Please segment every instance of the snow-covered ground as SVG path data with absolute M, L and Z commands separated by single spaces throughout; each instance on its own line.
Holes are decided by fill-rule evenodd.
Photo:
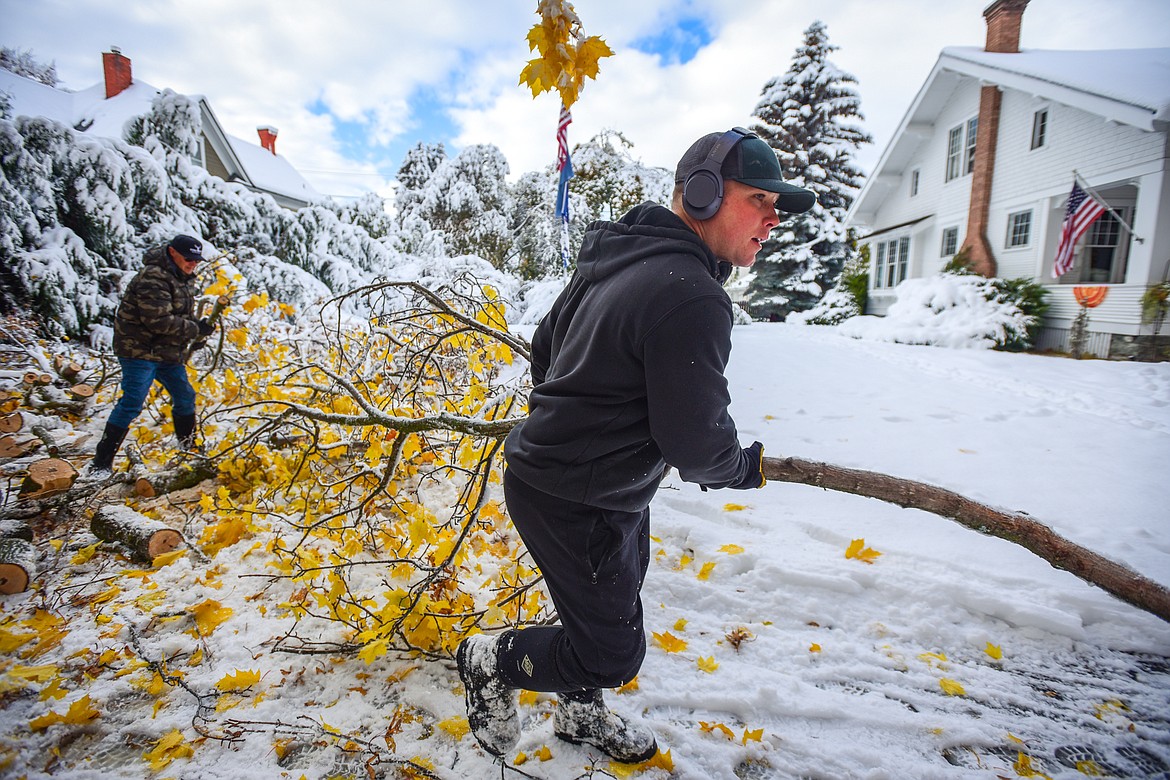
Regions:
M 1119 601 L 1006 541 L 983 536 L 940 517 L 845 494 L 778 482 L 751 492 L 707 491 L 671 480 L 652 504 L 653 557 L 644 592 L 650 648 L 635 689 L 607 696 L 618 711 L 647 718 L 668 755 L 651 767 L 615 766 L 591 749 L 561 742 L 552 734 L 552 696 L 522 698 L 523 738 L 503 777 L 684 779 L 931 778 L 1170 776 L 1170 624 Z M 94 657 L 86 677 L 74 676 L 57 699 L 45 659 L 13 660 L 34 644 L 5 649 L 0 774 L 5 777 L 252 779 L 257 778 L 396 777 L 390 758 L 415 759 L 437 778 L 500 778 L 501 770 L 459 725 L 464 702 L 450 661 L 382 657 L 369 665 L 357 658 L 272 654 L 267 644 L 289 628 L 266 589 L 261 555 L 244 543 L 223 550 L 211 563 L 194 551 L 146 576 L 124 576 L 113 560 L 65 588 L 4 597 L 6 629 L 41 605 L 74 615 L 58 656 Z M 771 456 L 791 455 L 928 482 L 997 507 L 1026 512 L 1058 533 L 1170 586 L 1170 510 L 1164 470 L 1170 450 L 1170 364 L 1120 363 L 855 341 L 827 329 L 776 324 L 736 327 L 729 379 L 742 441 L 762 440 Z M 186 633 L 188 618 L 159 611 L 149 625 L 122 612 L 93 621 L 113 583 L 122 589 L 107 600 L 148 609 L 161 591 L 194 606 L 212 600 L 231 614 L 203 610 L 206 631 Z M 86 695 L 100 715 L 81 728 L 34 718 L 66 712 Z M 255 684 L 216 696 L 215 683 L 236 672 L 258 673 Z M 879 555 L 870 562 L 844 555 L 857 538 Z M 183 677 L 183 686 L 152 681 L 152 670 Z M 134 674 L 110 674 L 137 658 Z M 196 695 L 212 705 L 196 719 Z M 139 662 L 173 659 L 152 669 Z

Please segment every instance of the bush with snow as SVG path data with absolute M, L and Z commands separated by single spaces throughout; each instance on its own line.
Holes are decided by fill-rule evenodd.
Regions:
M 895 288 L 897 299 L 890 307 L 885 317 L 861 316 L 850 318 L 837 326 L 839 332 L 852 338 L 956 348 L 992 348 L 1027 339 L 1028 331 L 1036 319 L 1024 313 L 1017 303 L 1008 299 L 996 285 L 997 280 L 970 275 L 942 274 L 937 276 L 904 281 Z

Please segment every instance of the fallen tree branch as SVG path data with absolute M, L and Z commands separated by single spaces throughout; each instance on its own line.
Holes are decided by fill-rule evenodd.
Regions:
M 761 467 L 767 480 L 804 484 L 881 500 L 907 508 L 918 509 L 948 518 L 983 534 L 998 537 L 1022 546 L 1047 561 L 1056 568 L 1064 570 L 1132 605 L 1170 622 L 1170 590 L 1120 564 L 1114 562 L 1057 534 L 1050 528 L 1022 513 L 1005 512 L 974 501 L 951 491 L 923 483 L 871 472 L 794 458 L 765 458 Z

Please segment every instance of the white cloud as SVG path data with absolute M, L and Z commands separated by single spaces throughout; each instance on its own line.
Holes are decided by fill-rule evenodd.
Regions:
M 537 19 L 535 2 L 475 3 L 461 0 L 341 0 L 328 6 L 315 0 L 135 0 L 116 5 L 100 0 L 0 0 L 4 45 L 33 51 L 41 60 L 54 60 L 65 86 L 81 89 L 101 79 L 100 53 L 117 44 L 133 60 L 135 74 L 156 86 L 207 96 L 229 133 L 252 141 L 257 125 L 270 124 L 280 128 L 279 150 L 304 171 L 352 171 L 350 179 L 308 174 L 323 191 L 337 193 L 344 182 L 389 193 L 372 160 L 347 160 L 331 118 L 309 110 L 321 100 L 339 121 L 371 121 L 371 144 L 411 142 L 422 133 L 409 102 L 420 88 L 446 101 L 458 131 L 447 142 L 450 150 L 471 143 L 494 143 L 506 154 L 514 176 L 553 162 L 558 99 L 546 93 L 535 100 L 516 82 L 528 54 L 524 36 Z M 982 45 L 984 34 L 982 11 L 990 0 L 827 0 L 814 6 L 794 0 L 736 3 L 719 0 L 579 0 L 575 5 L 588 34 L 602 35 L 618 53 L 602 62 L 599 80 L 589 83 L 575 109 L 569 140 L 578 143 L 607 128 L 622 130 L 644 162 L 670 168 L 694 137 L 736 124 L 748 124 L 764 82 L 785 72 L 804 29 L 817 17 L 827 24 L 830 41 L 840 47 L 832 61 L 858 77 L 867 127 L 878 143 L 858 155 L 864 167 L 873 165 L 944 45 Z M 1024 16 L 1023 45 L 1034 48 L 1120 48 L 1170 45 L 1170 4 L 1159 0 L 1032 0 Z M 630 47 L 632 41 L 655 35 L 683 17 L 705 19 L 715 39 L 687 64 L 665 64 Z M 383 160 L 382 169 L 394 171 L 401 160 Z

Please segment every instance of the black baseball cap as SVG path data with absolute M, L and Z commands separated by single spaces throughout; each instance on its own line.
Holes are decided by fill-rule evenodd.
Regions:
M 186 235 L 176 235 L 170 242 L 169 246 L 189 261 L 198 262 L 203 260 L 202 249 L 202 243 L 196 238 Z
M 777 210 L 789 213 L 803 213 L 812 208 L 816 201 L 816 196 L 812 191 L 788 183 L 784 180 L 778 158 L 770 145 L 754 134 L 740 128 L 734 128 L 745 136 L 729 151 L 719 170 L 725 180 L 732 180 L 777 194 Z M 676 184 L 685 182 L 689 175 L 702 166 L 712 149 L 725 133 L 716 132 L 704 136 L 697 141 L 684 153 L 676 169 L 675 180 Z

